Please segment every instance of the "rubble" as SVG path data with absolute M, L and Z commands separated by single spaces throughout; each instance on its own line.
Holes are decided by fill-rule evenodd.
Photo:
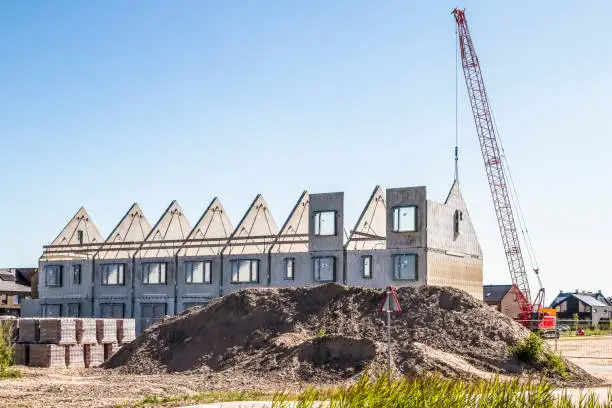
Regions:
M 170 372 L 230 373 L 247 378 L 275 377 L 305 381 L 333 381 L 352 378 L 367 368 L 372 372 L 385 369 L 387 350 L 385 320 L 379 310 L 384 294 L 379 290 L 328 284 L 309 288 L 248 289 L 230 294 L 150 327 L 133 342 L 123 347 L 102 366 L 125 372 L 143 374 Z M 516 322 L 462 291 L 445 287 L 422 286 L 399 288 L 396 293 L 404 313 L 392 316 L 392 363 L 395 374 L 411 375 L 434 371 L 449 376 L 476 377 L 483 373 L 508 374 L 553 375 L 538 368 L 518 361 L 509 355 L 508 346 L 527 336 L 529 332 Z M 569 362 L 567 379 L 550 378 L 555 381 L 576 385 L 595 385 L 599 381 Z

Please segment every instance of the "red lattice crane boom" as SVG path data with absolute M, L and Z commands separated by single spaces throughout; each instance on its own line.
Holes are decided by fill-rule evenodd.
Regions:
M 545 290 L 541 287 L 538 296 L 532 305 L 528 279 L 522 253 L 506 176 L 502 159 L 502 152 L 499 145 L 498 138 L 478 59 L 463 10 L 454 9 L 453 14 L 457 24 L 457 33 L 460 50 L 462 66 L 471 106 L 492 198 L 508 266 L 522 312 L 520 317 L 522 321 L 541 320 L 538 317 L 542 304 Z M 539 270 L 535 269 L 536 275 Z

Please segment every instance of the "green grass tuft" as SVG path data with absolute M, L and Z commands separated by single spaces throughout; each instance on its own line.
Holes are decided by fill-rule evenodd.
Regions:
M 540 365 L 546 368 L 551 373 L 563 378 L 567 377 L 566 365 L 561 357 L 545 347 L 543 339 L 538 335 L 534 333 L 530 333 L 528 337 L 509 347 L 510 354 L 520 361 L 535 365 Z

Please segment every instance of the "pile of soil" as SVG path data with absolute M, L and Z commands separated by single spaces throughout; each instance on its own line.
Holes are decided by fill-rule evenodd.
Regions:
M 328 284 L 310 288 L 248 289 L 221 297 L 202 307 L 194 308 L 151 327 L 107 361 L 104 367 L 137 374 L 151 374 L 163 372 L 220 372 L 297 381 L 333 381 L 349 379 L 368 369 L 372 372 L 385 369 L 387 357 L 386 318 L 379 310 L 384 294 L 379 290 Z M 392 361 L 394 372 L 409 375 L 435 371 L 447 376 L 482 377 L 488 373 L 545 375 L 555 381 L 573 385 L 594 385 L 601 382 L 568 361 L 567 379 L 557 378 L 543 367 L 521 363 L 508 355 L 508 346 L 527 336 L 529 332 L 519 324 L 463 291 L 446 287 L 421 286 L 400 288 L 396 294 L 404 312 L 392 316 Z

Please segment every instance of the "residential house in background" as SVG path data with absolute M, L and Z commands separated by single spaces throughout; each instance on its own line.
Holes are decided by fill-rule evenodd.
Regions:
M 579 321 L 585 321 L 594 326 L 603 323 L 609 323 L 612 318 L 612 303 L 600 291 L 596 292 L 576 291 L 574 292 L 560 292 L 550 305 L 551 308 L 555 308 L 557 312 L 557 318 L 560 320 L 573 320 L 577 314 Z
M 493 307 L 500 312 L 501 312 L 514 319 L 518 319 L 521 312 L 521 308 L 517 298 L 516 289 L 515 285 L 483 285 L 483 298 L 484 302 Z
M 482 295 L 482 253 L 458 183 L 454 182 L 445 202 L 428 201 L 425 187 L 408 187 L 383 190 L 379 185 L 375 187 L 354 227 L 345 237 L 344 196 L 342 192 L 311 194 L 304 190 L 279 230 L 264 197 L 258 194 L 234 229 L 218 198 L 213 199 L 195 226 L 191 226 L 178 202 L 173 201 L 152 229 L 139 206 L 134 204 L 105 241 L 84 209 L 80 209 L 51 245 L 45 246 L 40 261 L 39 300 L 34 302 L 30 313 L 47 316 L 135 317 L 140 331 L 164 316 L 179 313 L 189 307 L 205 303 L 216 297 L 248 287 L 260 288 L 315 285 L 328 282 L 371 287 L 430 285 L 457 287 L 480 299 Z
M 24 300 L 31 297 L 31 288 L 32 278 L 37 268 L 0 268 L 0 315 L 20 316 L 21 306 Z

